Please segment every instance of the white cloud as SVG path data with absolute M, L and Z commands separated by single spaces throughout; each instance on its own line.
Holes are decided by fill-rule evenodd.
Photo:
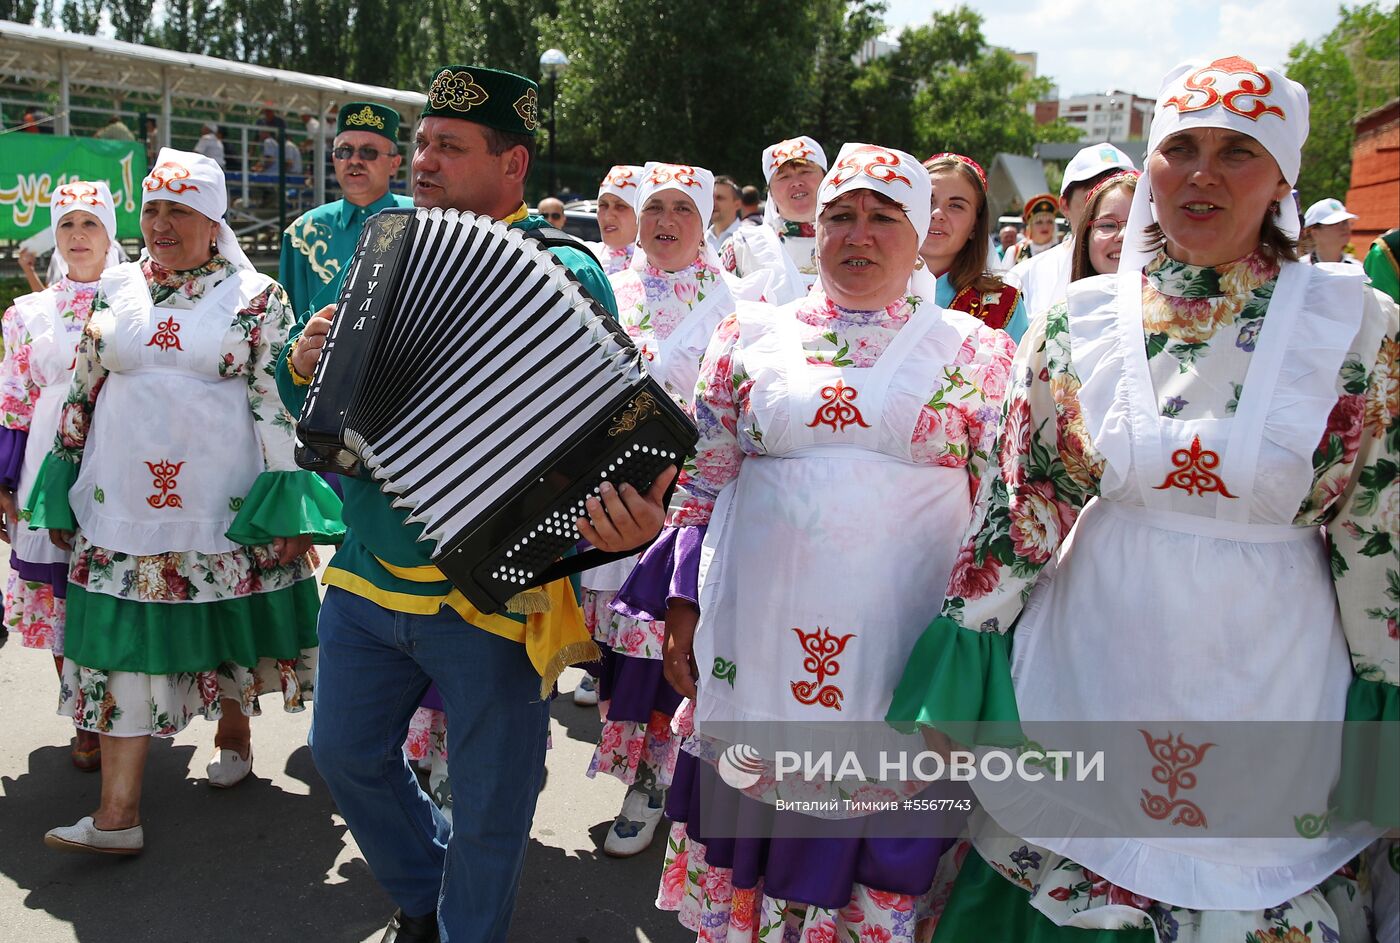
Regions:
M 1212 59 L 1235 53 L 1264 65 L 1282 66 L 1296 41 L 1318 39 L 1336 25 L 1338 7 L 1327 0 L 1276 0 L 1268 3 L 1233 0 L 1120 0 L 1112 4 L 1096 0 L 973 0 L 967 4 L 984 16 L 983 30 L 989 42 L 1019 51 L 1038 52 L 1039 72 L 1058 84 L 1062 96 L 1117 88 L 1153 97 L 1162 76 L 1173 66 L 1189 59 Z M 948 11 L 958 5 L 957 0 L 891 0 L 886 18 L 892 28 L 925 23 L 934 10 Z

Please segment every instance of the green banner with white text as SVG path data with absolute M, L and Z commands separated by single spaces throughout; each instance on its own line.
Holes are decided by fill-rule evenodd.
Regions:
M 145 176 L 145 153 L 143 143 L 25 133 L 0 134 L 0 239 L 23 239 L 38 233 L 49 225 L 49 198 L 53 189 L 72 180 L 107 180 L 116 205 L 119 238 L 139 238 L 140 181 Z

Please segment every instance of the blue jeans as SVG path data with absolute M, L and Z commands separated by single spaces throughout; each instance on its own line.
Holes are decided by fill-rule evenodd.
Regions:
M 332 586 L 325 596 L 318 624 L 320 646 L 310 744 L 315 763 L 378 881 L 408 916 L 419 916 L 437 910 L 443 940 L 453 943 L 501 943 L 506 937 L 544 768 L 549 705 L 539 697 L 540 680 L 521 645 L 470 625 L 448 608 L 428 617 L 396 612 Z M 449 825 L 420 787 L 402 751 L 410 719 L 430 682 L 436 682 L 446 708 L 449 769 L 453 792 L 453 825 Z

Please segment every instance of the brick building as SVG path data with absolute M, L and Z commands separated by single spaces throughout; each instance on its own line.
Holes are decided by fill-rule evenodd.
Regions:
M 1353 224 L 1354 237 L 1351 244 L 1361 256 L 1379 234 L 1400 225 L 1400 97 L 1386 105 L 1360 117 L 1355 124 L 1356 135 L 1353 147 L 1350 185 L 1345 202 L 1348 209 L 1359 217 Z

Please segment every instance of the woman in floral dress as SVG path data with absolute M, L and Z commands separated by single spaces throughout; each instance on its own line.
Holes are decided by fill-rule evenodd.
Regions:
M 19 297 L 3 316 L 4 357 L 0 364 L 0 395 L 3 399 L 0 436 L 0 527 L 11 548 L 9 577 L 4 596 L 5 629 L 18 635 L 25 647 L 50 649 L 61 678 L 67 554 L 51 544 L 44 533 L 29 530 L 19 512 L 19 501 L 31 485 L 57 430 L 58 416 L 71 374 L 74 351 L 89 315 L 103 269 L 121 260 L 113 201 L 107 182 L 72 181 L 54 189 L 50 199 L 51 225 L 64 274 L 44 291 Z M 100 765 L 99 743 L 95 734 L 78 730 L 71 757 L 78 768 L 91 771 Z
M 47 528 L 54 542 L 72 552 L 60 712 L 102 740 L 102 796 L 96 812 L 46 835 L 46 844 L 63 849 L 134 855 L 144 844 L 140 813 L 141 781 L 151 736 L 173 737 L 198 715 L 220 724 L 208 773 L 211 786 L 229 787 L 244 779 L 253 765 L 249 723 L 263 693 L 279 691 L 287 711 L 303 711 L 311 694 L 319 603 L 310 544 L 340 537 L 339 501 L 321 478 L 295 467 L 292 422 L 275 390 L 273 367 L 294 317 L 281 286 L 252 268 L 222 217 L 227 203 L 223 172 L 207 157 L 165 148 L 144 183 L 141 223 L 147 255 L 107 271 L 82 337 L 53 448 L 44 462 L 28 504 L 34 528 Z
M 988 722 L 1035 724 L 1068 740 L 1091 728 L 1119 776 L 1106 786 L 979 781 L 970 842 L 949 861 L 957 874 L 935 940 L 1174 941 L 1280 943 L 1369 940 L 1364 849 L 1380 829 L 1396 824 L 1395 794 L 1376 790 L 1374 758 L 1343 750 L 1338 721 L 1400 721 L 1400 642 L 1396 630 L 1397 447 L 1400 443 L 1400 347 L 1395 305 L 1340 268 L 1297 263 L 1297 211 L 1290 194 L 1308 127 L 1307 91 L 1278 72 L 1234 56 L 1169 72 L 1159 96 L 1144 174 L 1135 192 L 1119 272 L 1073 283 L 1067 301 L 1033 324 L 1018 352 L 997 451 L 937 618 L 914 648 L 888 719 L 939 728 L 966 743 Z M 1363 771 L 1338 780 L 1343 755 Z M 1226 726 L 1223 720 L 1285 723 Z M 1119 721 L 1091 727 L 1061 721 Z
M 920 256 L 928 270 L 938 278 L 937 305 L 971 314 L 994 328 L 1004 329 L 1018 343 L 1029 323 L 1025 305 L 1019 290 L 988 270 L 989 257 L 986 250 L 991 230 L 991 215 L 987 200 L 985 172 L 977 162 L 961 154 L 943 153 L 934 155 L 924 162 L 932 187 L 932 216 L 929 234 L 921 247 Z
M 820 831 L 819 837 L 734 837 L 737 820 L 766 807 L 763 777 L 742 795 L 716 777 L 716 756 L 726 747 L 724 727 L 821 730 L 834 736 L 884 716 L 890 686 L 955 556 L 955 534 L 965 525 L 1007 383 L 1014 344 L 1006 333 L 932 303 L 934 280 L 914 267 L 930 221 L 929 177 L 911 155 L 868 145 L 846 145 L 820 186 L 816 229 L 822 279 L 808 297 L 784 306 L 742 305 L 720 324 L 704 357 L 694 400 L 701 438 L 696 459 L 684 482 L 685 502 L 622 592 L 625 605 L 666 614 L 665 675 L 694 700 L 695 736 L 686 740 L 666 807 L 672 821 L 658 903 L 704 941 L 855 940 L 912 941 L 937 861 L 952 839 L 933 837 L 880 838 Z M 718 807 L 735 806 L 735 822 L 701 802 L 702 786 Z
M 646 357 L 648 369 L 680 406 L 689 411 L 702 355 L 716 326 L 735 306 L 705 233 L 713 203 L 714 177 L 707 169 L 685 165 L 649 163 L 641 171 L 638 190 L 639 244 L 644 261 L 609 277 L 619 309 L 619 322 Z M 634 855 L 649 847 L 663 812 L 666 790 L 674 772 L 678 742 L 670 725 L 682 699 L 663 678 L 660 657 L 665 624 L 658 618 L 609 609 L 616 593 L 637 561 L 635 556 L 582 574 L 584 617 L 604 654 L 598 681 L 603 728 L 587 774 L 591 777 L 601 772 L 617 777 L 630 787 L 604 843 L 604 852 L 617 858 Z

